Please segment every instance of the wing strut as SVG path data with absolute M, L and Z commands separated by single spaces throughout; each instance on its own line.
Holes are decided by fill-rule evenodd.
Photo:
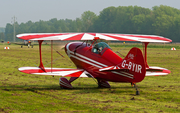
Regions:
M 144 42 L 143 45 L 143 49 L 144 57 L 146 65 L 146 68 L 149 68 L 147 61 L 147 47 L 149 43 L 150 42 Z
M 42 56 L 41 51 L 41 47 L 43 40 L 38 40 L 39 44 L 39 49 L 40 59 L 40 63 L 39 68 L 40 68 L 45 72 L 46 72 L 42 62 Z
M 53 40 L 51 40 L 51 72 L 52 74 L 52 70 L 53 60 Z

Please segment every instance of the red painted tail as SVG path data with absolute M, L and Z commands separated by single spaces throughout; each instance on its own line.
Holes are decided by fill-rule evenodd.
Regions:
M 144 58 L 142 53 L 140 49 L 135 47 L 131 49 L 127 55 L 123 60 L 121 63 L 122 64 L 117 65 L 122 69 L 126 69 L 130 70 L 127 72 L 132 75 L 133 75 L 133 79 L 130 79 L 129 82 L 139 82 L 143 80 L 145 76 L 146 71 Z

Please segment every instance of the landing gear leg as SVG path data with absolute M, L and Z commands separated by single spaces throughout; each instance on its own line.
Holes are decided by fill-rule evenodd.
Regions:
M 132 82 L 131 84 L 132 88 L 134 84 Z
M 77 79 L 79 77 L 72 77 L 69 79 L 69 83 L 70 83 Z

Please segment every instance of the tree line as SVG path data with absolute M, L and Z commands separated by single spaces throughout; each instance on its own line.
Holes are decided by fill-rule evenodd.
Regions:
M 160 35 L 169 38 L 173 40 L 173 42 L 180 42 L 180 10 L 172 7 L 161 5 L 160 6 L 156 6 L 152 7 L 152 9 L 135 6 L 128 6 L 110 7 L 106 8 L 101 11 L 99 15 L 97 15 L 93 12 L 89 11 L 85 11 L 81 16 L 80 18 L 76 18 L 75 20 L 69 19 L 63 19 L 57 20 L 59 19 L 54 18 L 48 21 L 45 21 L 41 20 L 37 22 L 27 21 L 29 22 L 18 24 L 16 21 L 15 25 L 16 29 L 16 34 L 25 33 L 49 33 L 72 32 L 88 32 L 111 33 L 134 34 Z M 5 34 L 4 32 L 5 40 L 6 41 L 13 41 L 13 24 L 8 23 L 5 28 Z M 2 38 L 0 34 L 1 40 Z

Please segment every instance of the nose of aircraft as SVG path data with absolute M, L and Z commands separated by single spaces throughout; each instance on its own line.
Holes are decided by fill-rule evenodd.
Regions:
M 71 51 L 73 52 L 76 48 L 78 46 L 82 44 L 82 42 L 69 42 L 71 43 L 67 43 L 65 46 L 65 52 L 68 53 Z

